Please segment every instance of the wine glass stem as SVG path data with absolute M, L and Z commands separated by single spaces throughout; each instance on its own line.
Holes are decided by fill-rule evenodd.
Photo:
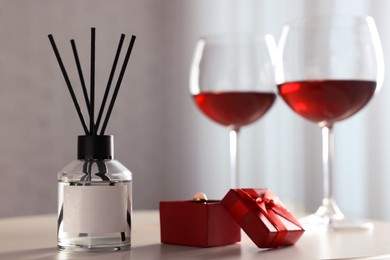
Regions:
M 328 199 L 332 199 L 333 195 L 333 186 L 332 188 L 333 174 L 332 168 L 333 162 L 333 130 L 333 126 L 326 126 L 322 128 L 322 135 L 323 149 L 322 153 L 323 171 L 323 197 Z
M 333 125 L 330 125 L 322 127 L 323 154 L 322 158 L 323 164 L 323 198 L 321 207 L 317 211 L 317 215 L 324 217 L 330 221 L 336 219 L 340 219 L 344 217 L 342 213 L 338 207 L 333 197 Z
M 238 150 L 238 140 L 239 128 L 234 128 L 230 130 L 229 130 L 230 150 L 230 184 L 231 188 L 238 188 L 239 184 L 239 177 Z

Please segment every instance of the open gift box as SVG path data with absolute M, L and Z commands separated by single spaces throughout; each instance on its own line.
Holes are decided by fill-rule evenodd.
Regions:
M 163 243 L 204 247 L 209 247 L 220 246 L 235 243 L 241 241 L 240 228 L 232 217 L 225 208 L 221 205 L 221 201 L 214 200 L 202 201 L 196 201 L 190 200 L 188 201 L 164 201 L 160 202 L 160 220 L 161 242 Z
M 221 204 L 228 210 L 231 215 L 256 245 L 261 248 L 274 248 L 282 246 L 293 245 L 303 234 L 304 230 L 297 220 L 286 208 L 279 199 L 269 189 L 231 189 L 222 200 Z

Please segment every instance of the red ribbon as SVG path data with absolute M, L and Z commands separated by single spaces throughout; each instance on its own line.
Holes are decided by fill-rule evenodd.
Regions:
M 238 194 L 244 201 L 248 202 L 251 207 L 259 209 L 264 216 L 268 219 L 278 232 L 276 237 L 272 245 L 276 247 L 281 245 L 287 234 L 287 232 L 282 231 L 288 231 L 286 227 L 280 219 L 279 216 L 280 216 L 286 219 L 301 228 L 301 226 L 295 218 L 284 206 L 280 201 L 279 198 L 272 193 L 266 188 L 263 193 L 259 194 L 256 190 L 252 189 L 237 189 L 235 190 Z

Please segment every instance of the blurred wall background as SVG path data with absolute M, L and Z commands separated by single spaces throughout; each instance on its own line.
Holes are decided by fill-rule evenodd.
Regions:
M 190 199 L 195 192 L 203 191 L 211 198 L 221 199 L 228 189 L 228 139 L 227 130 L 204 117 L 195 107 L 188 92 L 188 72 L 196 39 L 203 34 L 234 32 L 272 33 L 277 40 L 285 22 L 302 16 L 334 13 L 364 15 L 372 15 L 377 23 L 387 62 L 390 43 L 388 24 L 390 20 L 384 11 L 390 8 L 390 2 L 383 0 L 345 0 L 341 1 L 285 0 L 165 0 L 112 0 L 62 0 L 58 1 L 42 0 L 0 0 L 0 217 L 52 213 L 56 212 L 57 188 L 56 173 L 76 157 L 76 137 L 83 131 L 47 37 L 51 32 L 54 36 L 75 88 L 80 88 L 69 40 L 75 38 L 85 74 L 89 73 L 90 27 L 97 27 L 96 83 L 100 94 L 96 97 L 98 104 L 106 83 L 120 34 L 137 35 L 137 41 L 106 133 L 115 135 L 115 156 L 134 173 L 134 209 L 156 209 L 160 200 Z M 279 99 L 266 116 L 256 123 L 243 129 L 241 133 L 240 157 L 242 186 L 253 187 L 269 187 L 285 202 L 305 211 L 314 211 L 320 203 L 322 186 L 321 165 L 321 140 L 319 128 L 292 113 Z M 390 208 L 385 205 L 390 197 L 390 162 L 387 158 L 390 153 L 390 121 L 388 117 L 390 93 L 387 76 L 382 90 L 362 112 L 335 126 L 335 196 L 341 208 L 347 215 L 385 219 L 390 220 Z

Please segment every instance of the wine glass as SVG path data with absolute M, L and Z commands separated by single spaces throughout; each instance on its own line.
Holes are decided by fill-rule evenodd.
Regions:
M 274 38 L 270 35 L 239 34 L 212 35 L 200 38 L 197 43 L 194 54 L 190 74 L 190 92 L 198 108 L 210 119 L 228 128 L 230 140 L 230 188 L 239 188 L 238 151 L 238 135 L 241 128 L 258 120 L 270 109 L 276 98 L 274 72 L 272 54 L 276 49 Z
M 374 20 L 370 17 L 348 16 L 317 16 L 295 21 L 285 26 L 282 32 L 278 47 L 279 51 L 275 69 L 278 91 L 281 97 L 293 111 L 304 118 L 317 124 L 322 129 L 323 153 L 322 159 L 323 165 L 323 197 L 322 204 L 315 214 L 302 218 L 302 224 L 309 228 L 322 226 L 328 229 L 362 228 L 364 229 L 372 227 L 369 223 L 345 218 L 334 200 L 332 183 L 333 179 L 333 128 L 335 123 L 351 117 L 366 105 L 381 86 L 384 75 L 384 65 L 381 44 Z

